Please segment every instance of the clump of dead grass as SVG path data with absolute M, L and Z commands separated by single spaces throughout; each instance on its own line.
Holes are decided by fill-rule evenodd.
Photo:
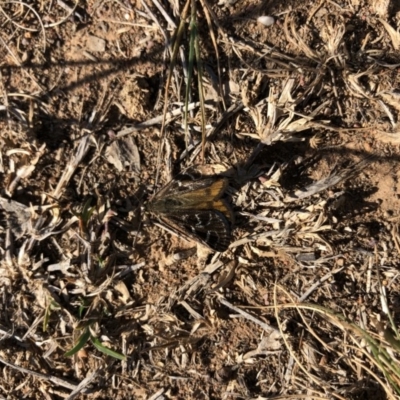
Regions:
M 179 26 L 159 4 L 139 11 L 161 28 L 170 57 L 176 60 L 171 65 L 166 94 L 173 83 L 174 93 L 164 97 L 164 113 L 114 133 L 103 134 L 113 100 L 112 91 L 104 90 L 85 127 L 73 131 L 77 140 L 63 159 L 56 159 L 37 139 L 26 145 L 14 131 L 27 132 L 35 122 L 35 113 L 48 108 L 45 101 L 34 98 L 34 93 L 16 95 L 3 86 L 3 104 L 0 111 L 7 111 L 6 141 L 1 142 L 1 171 L 9 177 L 3 182 L 0 206 L 6 223 L 2 231 L 1 287 L 3 303 L 2 333 L 16 354 L 3 349 L 0 361 L 21 373 L 20 378 L 4 379 L 3 387 L 18 388 L 25 376 L 31 377 L 30 386 L 45 381 L 38 393 L 59 386 L 68 389 L 70 398 L 88 391 L 93 380 L 104 396 L 113 394 L 109 381 L 134 382 L 132 391 L 141 398 L 173 395 L 181 390 L 185 397 L 197 397 L 196 386 L 218 398 L 266 396 L 328 398 L 355 398 L 360 393 L 372 391 L 376 382 L 389 399 L 398 396 L 398 342 L 388 327 L 391 316 L 383 285 L 378 284 L 381 273 L 395 284 L 394 261 L 374 274 L 373 265 L 385 265 L 384 259 L 366 257 L 367 292 L 380 296 L 381 310 L 372 302 L 354 311 L 343 290 L 335 299 L 331 292 L 343 273 L 362 285 L 365 279 L 357 269 L 359 257 L 352 247 L 342 246 L 336 237 L 351 229 L 352 221 L 339 221 L 331 206 L 346 190 L 345 181 L 358 180 L 372 159 L 337 161 L 338 168 L 312 181 L 299 174 L 297 183 L 289 187 L 282 183 L 294 169 L 307 171 L 318 166 L 310 155 L 333 145 L 339 147 L 352 135 L 359 133 L 396 144 L 398 113 L 396 83 L 391 71 L 397 65 L 386 60 L 382 43 L 397 47 L 396 31 L 383 19 L 374 20 L 356 55 L 348 51 L 351 40 L 345 13 L 321 15 L 319 5 L 310 11 L 306 25 L 295 10 L 286 13 L 282 25 L 286 46 L 272 46 L 244 37 L 234 37 L 219 21 L 213 7 L 202 1 L 201 10 L 206 19 L 219 65 L 207 66 L 218 71 L 208 79 L 200 73 L 202 56 L 197 48 L 201 32 L 196 32 L 191 43 L 173 41 L 164 25 Z M 137 198 L 121 203 L 119 192 L 131 197 L 138 185 L 118 182 L 118 194 L 110 184 L 105 197 L 95 179 L 104 182 L 104 154 L 115 167 L 105 166 L 113 174 L 123 174 L 126 166 L 137 181 L 146 168 L 154 172 L 163 159 L 180 159 L 182 168 L 193 165 L 202 148 L 214 171 L 225 172 L 233 181 L 230 193 L 238 218 L 236 237 L 228 253 L 195 261 L 192 250 L 180 241 L 178 253 L 150 229 L 139 234 L 135 213 Z M 187 65 L 177 66 L 181 43 L 186 44 L 196 53 L 199 82 L 205 86 L 195 91 L 189 81 L 185 96 L 178 85 Z M 41 162 L 45 156 L 49 163 L 62 165 L 51 189 L 43 183 L 24 200 L 28 184 L 46 167 Z M 159 158 L 142 160 L 148 142 L 147 134 L 153 125 L 162 126 L 168 134 L 158 134 Z M 39 375 L 37 362 L 27 362 L 33 353 L 46 367 L 58 364 L 64 375 L 81 383 L 72 384 L 48 373 Z M 46 45 L 46 30 L 54 26 L 42 22 L 39 12 L 24 3 L 17 3 L 33 12 L 43 50 Z M 307 151 L 300 155 L 301 147 L 294 147 L 291 156 L 269 154 L 267 149 L 286 144 L 308 144 Z M 227 59 L 233 68 L 223 71 L 219 45 L 224 46 Z M 11 35 L 5 49 L 19 66 Z M 163 178 L 173 175 L 172 161 L 162 169 Z M 122 352 L 121 364 L 103 359 L 105 353 L 114 358 Z M 23 31 L 14 14 L 6 20 Z M 200 9 L 192 17 L 192 26 L 199 23 Z M 255 140 L 243 151 L 240 145 L 247 139 Z M 77 203 L 68 192 L 74 188 L 79 194 Z M 122 142 L 121 136 L 134 133 L 136 137 Z M 91 200 L 85 199 L 83 187 L 88 188 Z M 355 13 L 355 6 L 349 3 L 347 12 Z M 366 153 L 362 142 L 357 153 Z M 342 142 L 333 144 L 330 134 Z M 305 304 L 306 300 L 325 305 Z M 74 15 L 76 6 L 67 12 Z

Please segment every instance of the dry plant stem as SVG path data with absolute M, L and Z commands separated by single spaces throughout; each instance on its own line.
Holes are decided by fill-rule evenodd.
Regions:
M 378 367 L 376 360 L 364 346 L 366 345 L 362 342 L 357 342 L 354 337 L 353 339 L 357 344 L 357 346 L 352 346 L 348 344 L 344 343 L 345 347 L 352 350 L 356 353 L 362 352 L 361 353 L 366 358 L 362 360 L 356 357 L 352 357 L 350 361 L 356 363 L 358 367 L 364 370 L 373 376 L 380 385 L 384 388 L 386 393 L 390 399 L 397 400 L 399 397 L 394 396 L 388 384 L 383 381 L 377 374 L 365 365 L 365 359 L 367 359 L 374 365 Z M 331 348 L 322 342 L 323 346 L 328 347 L 328 350 L 332 352 L 337 352 L 340 357 L 344 359 L 349 358 L 347 354 L 340 352 L 336 349 Z M 316 339 L 320 341 L 320 338 L 316 334 L 312 334 Z M 305 321 L 304 317 L 301 315 L 304 321 Z
M 206 0 L 200 0 L 207 22 L 214 49 L 216 57 L 217 64 L 218 82 L 218 88 L 223 107 L 223 110 L 226 110 L 226 106 L 225 101 L 223 94 L 223 87 L 221 75 L 220 58 L 219 54 L 217 38 L 214 32 L 212 20 L 217 21 L 218 20 L 215 14 L 213 13 L 211 8 Z M 211 17 L 213 14 L 213 20 Z M 219 26 L 217 22 L 215 23 Z
M 36 238 L 32 237 L 30 237 L 27 241 L 26 247 L 26 251 L 29 255 L 29 252 L 33 249 L 34 245 L 37 241 Z M 33 230 L 36 231 L 38 231 L 43 225 L 45 221 L 45 217 L 41 215 L 39 217 L 35 223 Z
M 79 4 L 79 0 L 77 1 L 76 2 L 72 8 L 67 5 L 62 1 L 61 0 L 57 0 L 58 5 L 63 8 L 70 13 L 64 17 L 64 18 L 57 22 L 48 24 L 41 24 L 42 28 L 50 28 L 55 27 L 62 24 L 68 20 L 75 11 Z M 38 29 L 30 28 L 29 30 L 28 28 L 21 26 L 19 26 L 20 29 L 29 31 L 33 32 L 37 32 L 41 30 Z M 10 17 L 8 17 L 4 10 L 0 7 L 0 9 L 6 16 L 6 17 L 9 21 L 14 23 Z M 83 19 L 77 12 L 76 15 L 81 19 L 79 20 L 83 21 Z M 26 5 L 25 3 L 21 3 L 22 4 Z M 20 3 L 20 2 L 14 2 L 16 3 Z
M 177 301 L 181 301 L 180 299 L 186 298 L 194 293 L 199 291 L 206 286 L 209 281 L 212 274 L 224 265 L 223 261 L 218 260 L 219 255 L 217 252 L 214 257 L 215 257 L 207 267 L 199 274 L 176 290 L 170 297 L 170 301 L 171 305 Z M 214 289 L 209 292 L 214 292 Z
M 399 229 L 399 225 L 397 224 L 395 225 L 394 225 L 391 232 L 394 244 L 395 244 L 398 254 L 400 254 L 400 240 Z
M 14 253 L 13 243 L 12 236 L 13 238 L 12 233 L 10 228 L 8 228 L 6 232 L 6 239 L 5 246 L 6 244 L 5 260 L 8 266 L 11 267 L 12 267 L 13 263 L 12 259 L 14 258 L 12 256 Z
M 194 43 L 196 40 L 197 35 L 196 14 L 196 4 L 191 0 L 191 12 L 189 26 L 188 30 L 189 42 L 189 51 L 188 58 L 187 73 L 185 73 L 185 98 L 184 102 L 185 106 L 185 111 L 183 119 L 185 140 L 185 146 L 187 150 L 191 142 L 188 126 L 188 106 L 192 99 L 191 85 L 193 77 L 194 61 L 195 54 L 194 47 Z M 200 97 L 200 106 L 202 102 Z
M 20 59 L 15 55 L 7 44 L 0 35 L 0 42 L 7 50 L 13 59 L 16 65 L 20 67 L 22 66 L 22 63 Z M 45 89 L 40 83 L 39 83 L 35 77 L 28 72 L 25 68 L 21 68 L 22 72 L 28 76 L 37 86 L 41 92 L 46 90 Z
M 209 274 L 201 273 L 183 285 L 179 288 L 169 297 L 169 301 L 168 308 L 171 308 L 176 302 L 180 302 L 183 299 L 188 297 L 194 293 L 198 292 L 201 288 L 205 287 L 208 282 L 210 277 Z
M 30 335 L 34 332 L 39 324 L 43 319 L 43 317 L 42 315 L 37 317 L 36 318 L 32 323 L 28 330 L 27 330 L 21 340 L 25 342 Z
M 202 146 L 202 162 L 205 163 L 205 149 L 206 137 L 205 126 L 206 122 L 205 109 L 205 103 L 203 83 L 203 67 L 201 59 L 199 39 L 197 34 L 195 38 L 194 48 L 196 57 L 197 65 L 198 90 L 200 103 L 201 119 L 202 141 L 201 140 Z M 195 13 L 194 4 L 195 6 L 197 0 L 192 0 L 193 6 L 192 6 Z M 195 23 L 197 26 L 197 18 Z M 193 16 L 196 18 L 196 15 Z
M 343 181 L 360 172 L 366 168 L 366 166 L 374 160 L 374 156 L 370 156 L 359 162 L 356 163 L 345 169 L 344 169 L 337 173 L 313 183 L 302 189 L 290 194 L 285 197 L 284 202 L 291 202 L 295 201 L 299 199 L 304 199 L 325 190 L 330 187 L 336 185 L 340 182 Z
M 92 373 L 88 376 L 82 381 L 80 383 L 70 394 L 66 399 L 67 400 L 72 400 L 76 398 L 79 394 L 84 393 L 86 387 L 92 382 L 93 382 L 96 377 L 102 372 L 100 368 Z
M 357 350 L 362 352 L 371 362 L 373 364 L 382 371 L 393 386 L 397 389 L 399 385 L 395 380 L 399 381 L 400 371 L 397 365 L 387 352 L 381 343 L 381 338 L 375 339 L 367 332 L 355 324 L 347 322 L 345 317 L 334 313 L 326 308 L 313 304 L 308 304 L 292 303 L 290 304 L 279 305 L 275 304 L 276 314 L 278 309 L 287 308 L 296 308 L 309 331 L 324 347 L 330 349 L 330 351 L 336 351 L 320 339 L 319 336 L 314 333 L 313 329 L 309 326 L 300 309 L 309 309 L 314 311 L 316 310 L 326 318 L 335 323 L 338 327 L 346 332 L 350 331 L 359 337 L 363 338 L 367 343 L 372 354 L 364 349 L 364 345 L 358 344 Z M 393 396 L 389 386 L 382 384 L 389 396 Z M 279 288 L 290 298 L 292 297 L 287 291 L 280 287 Z M 292 356 L 299 362 L 295 355 Z M 276 287 L 273 293 L 276 294 Z M 362 363 L 360 367 L 364 367 Z
M 104 22 L 117 24 L 135 27 L 141 27 L 146 28 L 150 30 L 154 30 L 158 28 L 153 27 L 155 26 L 143 24 L 137 23 L 131 23 L 126 21 L 120 20 L 116 20 L 103 18 L 99 18 L 98 21 Z M 144 4 L 144 3 L 145 2 L 141 3 Z
M 241 101 L 238 102 L 233 104 L 221 115 L 219 119 L 216 123 L 207 133 L 206 137 L 209 138 L 216 134 L 222 127 L 227 120 L 234 115 L 243 109 L 244 105 Z M 192 152 L 190 160 L 191 163 L 193 163 L 195 158 L 197 157 L 199 153 L 202 149 L 202 142 L 198 142 L 200 143 L 196 146 L 196 149 Z
M 36 17 L 42 29 L 41 29 L 43 36 L 43 53 L 46 53 L 46 39 L 45 28 L 41 19 L 35 9 L 28 4 L 21 1 L 19 1 L 7 0 L 2 3 L 5 4 L 9 4 L 7 3 L 22 5 L 28 8 Z M 6 14 L 2 7 L 0 7 L 0 10 L 9 21 L 10 22 L 19 28 L 26 31 L 34 32 L 38 32 L 39 30 L 37 29 L 27 28 L 17 23 L 11 18 Z
M 177 27 L 177 26 L 173 20 L 169 15 L 164 9 L 161 5 L 158 0 L 152 0 L 153 3 L 161 13 L 162 14 L 164 18 L 173 29 L 176 29 Z
M 307 297 L 327 280 L 344 269 L 344 267 L 340 267 L 334 271 L 331 271 L 321 278 L 313 285 L 299 298 L 299 302 L 303 302 Z
M 253 242 L 259 239 L 265 238 L 269 238 L 274 237 L 278 235 L 287 233 L 290 231 L 286 228 L 285 228 L 281 230 L 276 230 L 258 233 L 249 235 L 232 243 L 229 247 L 231 249 L 243 245 L 247 243 Z
M 236 259 L 231 262 L 232 266 L 227 274 L 221 277 L 220 281 L 213 287 L 211 291 L 214 292 L 218 291 L 221 288 L 225 286 L 233 279 L 235 275 L 236 269 L 239 263 Z
M 292 349 L 288 341 L 287 337 L 283 333 L 283 329 L 282 322 L 279 315 L 279 310 L 281 306 L 278 305 L 277 296 L 277 291 L 278 285 L 274 285 L 274 305 L 276 321 L 277 321 L 281 335 L 290 354 L 296 362 L 300 368 L 310 379 L 313 383 L 328 390 L 328 388 L 324 385 L 322 381 L 318 380 L 316 376 L 312 375 L 304 366 L 299 359 Z M 336 393 L 329 390 L 330 395 L 335 397 L 341 400 L 347 400 Z
M 165 389 L 163 388 L 159 389 L 156 393 L 155 392 L 152 396 L 148 397 L 148 400 L 157 400 L 165 397 L 163 396 L 161 396 L 165 393 Z
M 13 369 L 15 369 L 23 373 L 25 373 L 47 381 L 49 381 L 55 384 L 75 391 L 78 386 L 68 382 L 64 380 L 50 375 L 37 373 L 37 372 L 30 370 L 27 369 L 8 362 L 0 358 L 0 362 L 8 366 Z
M 9 106 L 10 108 L 9 99 L 9 93 L 7 93 L 7 88 L 5 88 L 4 81 L 4 77 L 1 70 L 0 71 L 0 89 L 3 99 L 4 105 L 0 105 L 0 111 L 5 111 L 7 116 L 8 129 L 11 130 L 11 124 Z M 3 154 L 0 150 L 0 173 L 4 173 Z M 26 126 L 26 121 L 24 117 L 23 121 L 24 120 Z M 1 42 L 3 42 L 3 41 L 0 36 Z
M 157 18 L 148 6 L 144 0 L 142 3 L 148 13 L 154 21 L 160 30 L 164 37 L 165 41 L 165 46 L 169 53 L 171 61 L 173 54 L 173 50 L 171 46 L 171 41 L 168 32 L 163 29 Z M 171 25 L 173 29 L 176 29 L 176 24 L 172 19 L 166 12 L 158 1 L 152 1 L 156 6 L 164 17 L 167 22 Z M 176 89 L 177 93 L 180 79 L 177 71 L 174 68 L 173 72 L 175 77 L 175 84 L 177 85 Z M 181 51 L 180 53 L 183 61 L 183 68 L 184 74 L 186 74 L 186 70 L 183 51 Z M 161 96 L 160 91 L 153 109 L 158 109 L 158 103 Z M 162 74 L 162 80 L 160 83 L 160 87 L 162 88 L 164 81 L 164 74 Z M 163 57 L 164 63 L 166 59 L 166 53 L 164 50 Z
M 368 373 L 384 388 L 387 395 L 390 400 L 398 400 L 398 397 L 393 394 L 388 385 L 386 381 L 386 383 L 373 371 L 365 365 L 365 359 L 361 359 L 354 357 L 350 360 L 355 363 L 356 363 L 359 368 L 364 370 Z M 368 351 L 367 351 L 359 345 L 358 347 L 346 345 L 348 348 L 353 349 L 356 353 L 361 351 L 364 356 L 369 359 L 370 362 L 374 365 L 376 364 L 375 360 L 371 356 Z M 346 354 L 339 354 L 344 358 L 346 358 Z
M 290 18 L 290 14 L 287 14 L 284 23 L 284 31 L 287 39 L 295 48 L 300 48 L 307 57 L 308 58 L 316 62 L 319 62 L 318 54 L 311 49 L 303 40 L 299 34 L 294 23 L 294 19 Z M 289 22 L 290 24 L 290 30 L 293 36 L 293 38 L 290 34 L 289 29 Z
M 238 313 L 246 319 L 258 325 L 263 328 L 266 332 L 273 332 L 279 334 L 280 332 L 271 326 L 259 320 L 253 316 L 239 308 L 235 306 L 226 300 L 226 299 L 219 295 L 218 298 L 221 304 L 222 304 Z
M 292 378 L 292 375 L 294 363 L 294 359 L 291 354 L 290 356 L 289 354 L 289 359 L 287 363 L 287 366 L 284 377 L 284 382 L 285 380 L 286 384 L 289 384 Z
M 14 340 L 18 341 L 21 347 L 24 342 L 22 338 L 19 336 L 14 334 L 14 332 L 11 333 L 7 331 L 4 327 L 0 325 L 0 334 L 4 336 L 2 336 L 2 340 L 4 340 L 10 338 Z
M 396 336 L 397 337 L 392 339 L 396 342 L 400 341 L 399 340 L 399 331 L 394 320 L 391 312 L 390 311 L 387 299 L 386 290 L 385 286 L 382 284 L 380 274 L 381 274 L 379 266 L 378 253 L 378 249 L 375 244 L 375 264 L 378 270 L 378 275 L 377 273 L 379 288 L 379 295 L 383 312 L 387 315 L 392 329 Z M 398 344 L 391 343 L 392 335 L 386 336 L 390 328 L 386 328 L 384 335 L 385 339 L 387 339 L 393 348 L 398 348 Z M 369 258 L 371 268 L 367 269 L 370 271 L 372 270 L 373 262 L 372 257 Z M 399 384 L 400 387 L 400 381 Z
M 195 320 L 204 320 L 204 317 L 193 309 L 187 301 L 184 300 L 179 302 L 179 304 L 183 306 Z
M 133 265 L 127 266 L 124 268 L 119 272 L 115 274 L 114 279 L 116 280 L 121 279 L 128 274 L 137 270 L 145 266 L 146 265 L 145 262 L 141 262 L 141 263 Z M 122 266 L 118 267 L 120 268 L 124 267 Z
M 161 124 L 164 117 L 165 116 L 161 115 L 138 124 L 132 127 L 121 130 L 117 135 L 117 139 L 125 136 L 130 134 L 130 133 L 138 131 L 159 124 Z M 181 115 L 184 113 L 184 105 L 172 111 L 167 113 L 165 117 L 166 121 L 165 123 L 169 123 L 171 119 Z M 188 108 L 190 110 L 197 108 L 201 104 L 198 102 L 194 102 L 189 105 Z
M 166 133 L 165 130 L 167 109 L 168 107 L 169 92 L 168 92 L 172 77 L 172 73 L 174 68 L 174 65 L 182 38 L 184 32 L 184 28 L 185 22 L 187 16 L 190 3 L 190 0 L 187 0 L 181 15 L 181 20 L 175 36 L 173 47 L 173 52 L 171 58 L 170 66 L 167 78 L 165 89 L 164 102 L 163 115 L 160 132 L 161 142 L 158 149 L 157 164 L 157 169 L 155 182 L 156 186 L 158 184 L 159 174 L 161 165 L 162 153 L 162 148 Z
M 83 24 L 84 20 L 84 18 L 77 12 L 75 12 L 76 9 L 79 3 L 79 0 L 75 3 L 74 7 L 71 8 L 71 7 L 61 0 L 57 0 L 57 4 L 64 9 L 69 13 L 64 19 L 58 22 L 47 25 L 45 25 L 46 29 L 48 27 L 54 27 L 61 24 L 70 18 L 71 15 L 75 13 L 75 14 Z
M 322 6 L 326 1 L 327 0 L 320 0 L 318 4 L 311 10 L 306 22 L 307 26 L 308 25 L 314 16 L 317 12 Z
M 268 46 L 264 45 L 265 49 L 265 52 L 261 52 L 256 50 L 251 46 L 249 44 L 233 38 L 231 37 L 226 37 L 226 39 L 221 41 L 223 43 L 232 47 L 232 49 L 244 63 L 247 66 L 253 70 L 257 70 L 256 68 L 248 64 L 238 52 L 238 48 L 241 48 L 243 50 L 250 51 L 259 56 L 259 60 L 263 58 L 267 61 L 273 62 L 282 67 L 282 71 L 296 71 L 302 68 L 307 69 L 311 69 L 306 65 L 301 65 L 296 59 L 279 52 L 272 48 Z M 274 73 L 274 70 L 261 70 L 260 72 Z M 266 55 L 270 53 L 270 56 Z M 315 71 L 313 68 L 311 71 Z
M 11 197 L 13 193 L 21 179 L 26 179 L 30 177 L 34 171 L 36 165 L 45 152 L 46 145 L 44 143 L 37 152 L 36 156 L 35 157 L 30 163 L 30 165 L 26 166 L 27 165 L 22 166 L 17 170 L 16 175 L 12 182 L 10 184 L 7 190 L 7 194 Z
M 155 15 L 151 10 L 147 4 L 146 1 L 143 0 L 142 3 L 143 7 L 147 10 L 146 11 L 150 16 L 150 17 L 155 23 L 160 30 L 164 37 L 167 47 L 170 48 L 170 45 L 168 36 L 158 21 L 158 20 Z
M 399 216 L 384 212 L 397 209 L 399 188 L 392 184 L 396 166 L 386 165 L 399 157 L 395 141 L 400 109 L 396 87 L 396 65 L 382 62 L 398 39 L 396 31 L 385 27 L 368 8 L 361 9 L 357 1 L 318 0 L 313 4 L 295 0 L 285 27 L 290 43 L 284 37 L 282 20 L 267 30 L 253 23 L 238 24 L 236 16 L 263 9 L 289 10 L 283 2 L 266 1 L 250 10 L 246 1 L 218 6 L 208 0 L 195 0 L 199 27 L 210 38 L 201 51 L 211 82 L 205 81 L 206 111 L 212 118 L 205 127 L 208 134 L 206 159 L 217 173 L 234 164 L 228 176 L 235 181 L 229 192 L 238 215 L 245 209 L 238 221 L 230 253 L 208 263 L 205 270 L 192 271 L 196 249 L 168 236 L 157 240 L 157 229 L 149 228 L 149 235 L 135 236 L 137 218 L 131 194 L 140 183 L 141 172 L 132 173 L 133 161 L 116 180 L 113 164 L 104 164 L 104 130 L 114 124 L 116 115 L 96 106 L 94 123 L 88 109 L 107 85 L 105 92 L 121 89 L 120 82 L 134 85 L 133 97 L 121 101 L 121 112 L 138 111 L 128 119 L 143 123 L 120 131 L 116 138 L 133 133 L 146 165 L 143 178 L 156 169 L 157 141 L 146 139 L 164 121 L 165 133 L 160 155 L 186 165 L 200 160 L 201 146 L 195 139 L 185 150 L 180 86 L 185 79 L 180 52 L 187 48 L 188 16 L 168 90 L 168 112 L 146 122 L 150 115 L 163 114 L 153 103 L 157 94 L 163 101 L 175 29 L 164 18 L 178 22 L 187 1 L 144 0 L 155 14 L 122 1 L 92 3 L 57 0 L 49 3 L 27 2 L 38 11 L 46 30 L 47 54 L 42 55 L 43 29 L 30 9 L 19 3 L 0 4 L 11 19 L 6 19 L 0 9 L 0 43 L 7 65 L 2 77 L 0 109 L 5 129 L 0 145 L 0 173 L 11 176 L 2 186 L 11 185 L 18 199 L 25 195 L 35 205 L 14 210 L 16 228 L 11 227 L 11 218 L 0 202 L 0 221 L 5 214 L 7 225 L 0 228 L 0 292 L 7 307 L 0 325 L 0 334 L 11 355 L 15 352 L 24 362 L 1 355 L 7 361 L 45 375 L 54 373 L 30 363 L 34 351 L 41 350 L 41 365 L 61 367 L 54 374 L 73 386 L 68 389 L 0 364 L 3 375 L 0 386 L 13 391 L 17 397 L 35 389 L 40 397 L 78 398 L 82 386 L 87 397 L 160 397 L 211 394 L 216 398 L 333 399 L 332 391 L 347 399 L 369 395 L 397 399 L 399 342 L 390 324 L 390 301 L 399 285 Z M 71 313 L 81 305 L 82 296 L 89 299 L 88 319 L 100 342 L 116 343 L 131 360 L 108 364 L 104 380 L 97 374 L 89 395 L 84 378 L 97 370 L 105 356 L 89 344 L 77 357 L 60 366 L 65 339 L 76 320 L 71 314 L 63 315 L 62 305 L 67 302 Z M 75 236 L 70 224 L 77 217 L 61 214 L 60 201 L 69 208 L 75 197 L 65 192 L 77 177 L 78 194 L 96 192 L 101 198 L 104 192 L 125 222 L 123 232 L 114 220 L 98 218 L 80 220 L 84 240 Z M 279 279 L 296 303 L 317 298 L 321 305 L 338 304 L 343 316 L 353 317 L 355 323 L 374 339 L 371 343 L 328 310 L 324 312 L 311 305 L 295 304 L 279 289 L 271 307 L 263 307 L 270 296 L 265 286 L 276 272 L 273 265 L 282 266 Z M 24 154 L 23 143 L 34 138 L 43 143 L 67 140 L 67 151 L 46 152 L 45 164 L 39 161 L 29 178 L 11 182 L 21 165 L 29 167 L 38 150 Z M 100 135 L 91 134 L 88 151 L 70 177 L 58 168 L 43 169 L 47 163 L 69 169 L 86 130 L 71 138 L 68 128 L 70 120 L 85 120 L 90 116 L 89 127 Z M 76 43 L 80 52 L 90 47 L 86 39 L 91 33 L 101 36 L 107 44 L 105 53 L 94 53 L 100 64 L 68 64 Z M 377 152 L 380 160 L 347 185 L 343 185 L 342 160 L 348 165 L 368 152 Z M 340 276 L 342 282 L 364 289 L 368 295 L 357 305 L 351 297 L 342 296 L 336 304 L 330 295 L 329 281 Z M 123 59 L 132 59 L 132 69 L 118 71 L 118 76 L 105 76 L 105 84 L 92 79 L 119 51 Z M 277 309 L 290 346 L 298 359 L 285 346 L 280 333 L 267 333 L 263 325 Z M 52 88 L 48 105 L 34 96 L 11 92 L 38 91 L 32 79 Z M 248 266 L 235 286 L 235 302 L 223 293 L 238 273 L 234 259 Z M 49 22 L 58 21 L 68 13 L 75 17 L 65 26 L 47 31 Z M 86 10 L 91 20 L 76 31 L 80 10 Z M 386 129 L 391 136 L 383 147 L 373 140 Z M 46 177 L 58 199 L 40 197 L 46 190 Z M 223 86 L 214 75 L 219 61 L 224 68 Z M 291 320 L 298 321 L 301 337 L 291 336 Z M 200 116 L 200 103 L 187 105 L 193 115 Z M 63 93 L 69 82 L 76 82 L 71 98 Z M 298 361 L 314 376 L 316 386 L 298 366 Z M 107 305 L 116 312 L 103 318 L 99 313 Z M 219 335 L 221 346 L 215 346 L 208 336 Z M 221 112 L 223 97 L 233 113 Z M 215 310 L 215 306 L 228 312 L 228 322 Z M 199 139 L 199 123 L 188 125 Z M 192 342 L 201 339 L 201 357 Z M 307 185 L 300 197 L 291 193 Z M 142 352 L 159 343 L 159 351 Z M 116 288 L 127 277 L 130 286 Z M 36 32 L 19 29 L 11 20 Z M 318 61 L 307 58 L 307 53 L 320 56 Z M 215 368 L 215 377 L 209 374 L 210 361 Z M 42 317 L 45 333 L 37 331 Z M 129 79 L 132 70 L 143 77 Z M 100 113 L 107 125 L 97 125 Z M 160 172 L 165 179 L 168 172 L 162 164 Z M 216 299 L 221 295 L 228 301 L 224 304 Z M 371 5 L 391 0 L 371 0 Z M 26 347 L 26 339 L 38 345 Z M 341 185 L 328 193 L 330 185 Z M 191 94 L 198 90 L 192 81 Z M 347 202 L 356 189 L 357 197 Z M 376 242 L 375 257 L 370 249 Z M 89 30 L 100 23 L 99 30 Z M 288 143 L 300 139 L 303 143 Z
M 384 20 L 380 18 L 378 20 L 381 22 L 387 31 L 392 41 L 393 46 L 397 51 L 400 47 L 400 33 L 394 29 L 391 25 Z
M 67 166 L 65 171 L 62 176 L 56 188 L 52 194 L 53 198 L 59 198 L 63 189 L 68 183 L 80 163 L 86 155 L 89 149 L 89 139 L 91 135 L 90 133 L 83 136 L 78 146 L 76 154 Z

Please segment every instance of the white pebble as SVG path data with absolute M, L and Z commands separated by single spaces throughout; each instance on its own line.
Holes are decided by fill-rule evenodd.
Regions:
M 274 17 L 270 16 L 261 16 L 257 18 L 257 22 L 258 22 L 264 25 L 265 26 L 269 26 L 273 25 L 275 21 Z

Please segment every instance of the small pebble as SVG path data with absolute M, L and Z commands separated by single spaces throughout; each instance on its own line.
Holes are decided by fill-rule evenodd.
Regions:
M 106 47 L 106 41 L 103 39 L 92 35 L 88 35 L 86 42 L 86 47 L 89 51 L 98 52 L 104 52 Z
M 273 25 L 275 21 L 274 17 L 270 16 L 261 16 L 257 18 L 257 22 L 263 24 L 265 26 L 271 26 Z

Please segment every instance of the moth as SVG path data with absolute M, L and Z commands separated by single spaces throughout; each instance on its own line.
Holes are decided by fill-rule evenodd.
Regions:
M 186 237 L 202 243 L 215 251 L 222 252 L 227 249 L 231 241 L 231 233 L 233 222 L 233 212 L 222 197 L 228 185 L 228 179 L 213 176 L 194 178 L 190 175 L 181 174 L 172 180 L 149 200 L 145 206 L 145 210 L 156 215 L 166 226 L 174 229 Z

